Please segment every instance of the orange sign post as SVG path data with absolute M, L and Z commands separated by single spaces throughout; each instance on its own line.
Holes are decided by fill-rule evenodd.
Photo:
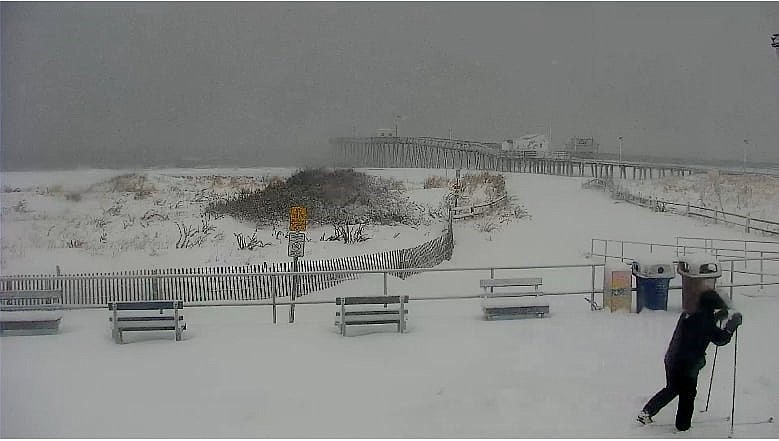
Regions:
M 307 212 L 305 207 L 301 206 L 294 206 L 290 208 L 289 244 L 288 255 L 293 258 L 293 272 L 298 273 L 298 258 L 303 257 L 304 253 L 305 233 L 307 225 Z M 294 273 L 289 314 L 289 323 L 294 323 L 294 304 L 298 288 L 298 276 Z
M 301 206 L 293 206 L 290 210 L 290 224 L 289 231 L 295 231 L 302 232 L 306 231 L 307 225 L 307 212 L 305 207 Z

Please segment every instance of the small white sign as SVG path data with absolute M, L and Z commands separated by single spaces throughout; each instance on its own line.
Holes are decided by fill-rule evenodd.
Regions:
M 305 233 L 301 232 L 290 231 L 289 234 L 288 257 L 304 257 L 304 246 L 306 237 Z

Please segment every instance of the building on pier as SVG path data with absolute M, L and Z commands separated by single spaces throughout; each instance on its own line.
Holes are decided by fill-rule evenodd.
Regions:
M 598 156 L 599 144 L 591 137 L 572 137 L 565 145 L 565 151 L 569 152 L 571 157 L 580 158 L 594 158 Z
M 507 139 L 501 143 L 501 150 L 513 153 L 526 158 L 544 158 L 549 156 L 549 143 L 548 139 L 545 135 L 531 134 L 515 139 Z

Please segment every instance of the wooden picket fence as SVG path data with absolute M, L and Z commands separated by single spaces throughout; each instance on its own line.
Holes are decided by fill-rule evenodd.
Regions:
M 103 305 L 113 301 L 133 301 L 167 299 L 182 300 L 187 303 L 211 303 L 270 299 L 275 289 L 275 297 L 287 297 L 292 293 L 293 275 L 262 275 L 262 273 L 292 272 L 292 261 L 257 265 L 189 268 L 146 269 L 106 273 L 91 273 L 48 275 L 10 275 L 0 277 L 0 290 L 62 289 L 64 305 Z M 429 268 L 451 258 L 454 246 L 453 234 L 450 226 L 443 235 L 415 247 L 356 256 L 322 260 L 299 260 L 298 267 L 299 272 L 423 268 Z M 345 281 L 356 279 L 358 274 L 341 273 L 333 274 L 300 275 L 298 281 L 297 296 L 326 289 Z M 387 273 L 405 280 L 416 273 L 411 271 L 395 271 Z
M 477 216 L 482 214 L 493 208 L 497 204 L 507 199 L 507 193 L 495 199 L 479 204 L 467 206 L 460 206 L 451 208 L 453 219 L 462 219 Z

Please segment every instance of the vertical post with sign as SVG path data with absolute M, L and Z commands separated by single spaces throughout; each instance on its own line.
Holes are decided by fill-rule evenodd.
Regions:
M 305 234 L 307 223 L 307 215 L 306 208 L 301 206 L 295 206 L 290 208 L 290 218 L 288 255 L 293 258 L 293 280 L 291 297 L 289 315 L 289 323 L 294 323 L 294 302 L 297 294 L 298 284 L 298 258 L 304 256 Z
M 455 183 L 453 187 L 455 188 L 453 188 L 455 195 L 454 202 L 454 206 L 457 207 L 458 201 L 459 196 L 462 191 L 462 184 L 460 180 L 461 174 L 461 169 L 457 169 L 456 172 Z

